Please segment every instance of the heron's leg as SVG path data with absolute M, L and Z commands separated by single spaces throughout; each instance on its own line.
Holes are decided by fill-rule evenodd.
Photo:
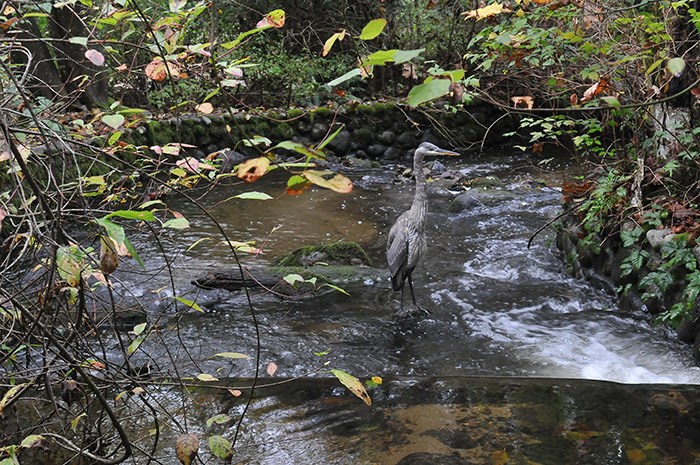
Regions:
M 412 278 L 411 275 L 408 275 L 408 281 L 410 289 L 413 302 L 414 306 L 418 306 L 415 296 L 414 290 L 412 282 Z
M 430 316 L 430 312 L 426 309 L 417 304 L 417 303 L 412 282 L 412 278 L 409 274 L 408 279 L 409 285 L 411 292 L 413 303 L 416 309 L 424 312 Z
M 404 314 L 404 308 L 403 304 L 404 296 L 404 290 L 405 286 L 401 286 L 401 290 L 400 307 L 400 314 Z

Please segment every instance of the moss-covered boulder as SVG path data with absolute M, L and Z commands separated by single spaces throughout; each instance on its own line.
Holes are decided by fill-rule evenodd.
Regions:
M 324 263 L 330 265 L 361 265 L 370 266 L 370 261 L 368 255 L 358 243 L 342 241 L 329 244 L 302 247 L 279 258 L 276 262 L 277 266 L 294 267 L 307 267 L 316 264 Z

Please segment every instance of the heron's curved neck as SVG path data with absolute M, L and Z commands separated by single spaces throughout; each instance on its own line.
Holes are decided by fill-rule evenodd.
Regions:
M 423 153 L 418 153 L 414 158 L 415 195 L 411 209 L 418 218 L 424 219 L 427 213 L 426 179 L 423 169 Z

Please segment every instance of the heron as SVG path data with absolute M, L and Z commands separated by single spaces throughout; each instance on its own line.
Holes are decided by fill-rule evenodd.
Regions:
M 422 165 L 424 157 L 438 155 L 458 156 L 458 153 L 443 149 L 429 142 L 422 142 L 414 152 L 413 169 L 415 180 L 415 190 L 413 202 L 410 209 L 402 213 L 397 219 L 391 228 L 388 237 L 386 253 L 394 291 L 401 291 L 400 315 L 404 316 L 410 314 L 404 311 L 403 298 L 405 282 L 408 281 L 414 306 L 419 308 L 416 301 L 412 280 L 412 273 L 417 265 L 426 246 L 425 231 L 427 212 L 426 180 Z

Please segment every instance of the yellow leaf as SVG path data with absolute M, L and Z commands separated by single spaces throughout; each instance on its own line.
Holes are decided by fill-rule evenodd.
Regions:
M 465 17 L 465 19 L 473 18 L 477 20 L 482 19 L 511 11 L 503 6 L 501 3 L 495 3 L 490 5 L 480 8 L 462 13 Z
M 333 369 L 329 371 L 331 371 L 345 387 L 351 391 L 355 395 L 363 401 L 366 405 L 371 406 L 371 399 L 365 388 L 359 379 L 342 370 Z
M 256 24 L 256 29 L 263 29 L 271 27 L 278 28 L 278 29 L 283 27 L 285 23 L 285 11 L 281 9 L 277 9 L 265 15 L 265 17 Z
M 8 390 L 0 401 L 0 417 L 2 414 L 4 409 L 22 390 L 31 383 L 23 383 L 14 386 Z
M 232 359 L 247 359 L 251 357 L 249 356 L 241 353 L 233 352 L 223 352 L 215 354 L 215 356 L 220 357 L 222 357 Z
M 207 382 L 218 381 L 218 379 L 208 374 L 204 373 L 197 375 L 196 378 L 201 381 Z
M 214 110 L 214 108 L 212 104 L 208 102 L 206 102 L 199 105 L 197 105 L 196 110 L 201 113 L 206 114 L 211 114 Z
M 324 44 L 322 52 L 323 57 L 327 56 L 336 41 L 336 40 L 341 41 L 344 39 L 346 32 L 344 29 L 339 32 L 337 32 L 330 37 Z
M 345 176 L 337 174 L 330 179 L 326 179 L 322 177 L 330 173 L 326 172 L 313 170 L 308 170 L 303 173 L 303 175 L 307 180 L 316 185 L 341 193 L 348 193 L 352 191 L 352 182 Z

